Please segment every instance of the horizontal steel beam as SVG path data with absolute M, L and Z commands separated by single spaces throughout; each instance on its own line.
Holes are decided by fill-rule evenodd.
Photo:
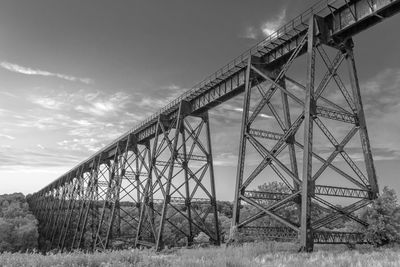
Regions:
M 341 187 L 316 185 L 315 188 L 315 194 L 318 195 L 334 196 L 338 197 L 357 198 L 367 199 L 371 199 L 373 195 L 371 191 L 359 189 Z
M 327 231 L 314 231 L 313 234 L 314 242 L 321 244 L 361 244 L 368 243 L 364 233 L 356 232 L 349 232 Z M 244 226 L 246 227 L 239 228 L 239 232 L 248 236 L 277 239 L 282 240 L 294 240 L 298 238 L 298 233 L 290 228 L 286 227 L 273 227 L 251 226 Z
M 364 233 L 356 232 L 348 232 L 326 231 L 316 231 L 313 233 L 314 237 L 314 241 L 315 243 L 326 244 L 359 244 L 368 243 Z
M 367 199 L 371 199 L 373 193 L 367 190 L 352 188 L 339 187 L 333 186 L 319 185 L 315 185 L 315 195 L 320 195 L 340 197 L 353 198 Z M 253 191 L 249 190 L 244 192 L 244 196 L 249 198 L 261 200 L 280 200 L 292 194 L 288 193 L 284 193 L 265 191 Z
M 281 200 L 285 198 L 291 194 L 287 193 L 269 192 L 265 191 L 245 191 L 244 194 L 244 196 L 252 199 L 263 200 Z
M 200 161 L 204 161 L 207 162 L 208 160 L 206 156 L 200 155 L 195 155 L 191 154 L 193 155 L 186 155 L 186 160 Z M 177 156 L 180 160 L 184 161 L 185 157 L 183 153 L 178 153 Z
M 294 231 L 294 230 L 288 227 L 266 227 L 250 226 L 246 226 L 238 229 L 240 232 L 249 236 L 256 236 L 272 238 L 283 240 L 293 240 L 298 238 L 298 232 Z
M 330 119 L 344 122 L 354 124 L 356 124 L 357 120 L 356 121 L 356 116 L 353 115 L 348 113 L 324 107 L 318 106 L 316 109 L 317 114 L 322 117 Z
M 256 137 L 273 140 L 277 140 L 277 141 L 281 139 L 283 135 L 283 134 L 264 130 L 251 128 L 249 131 L 249 134 L 254 135 L 252 136 Z

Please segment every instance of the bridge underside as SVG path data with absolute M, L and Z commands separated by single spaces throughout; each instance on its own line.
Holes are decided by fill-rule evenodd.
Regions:
M 242 121 L 240 131 L 238 162 L 230 239 L 235 240 L 252 236 L 275 240 L 299 240 L 302 251 L 311 251 L 315 243 L 367 243 L 363 233 L 337 229 L 338 222 L 354 223 L 367 228 L 367 223 L 357 216 L 357 211 L 371 203 L 379 192 L 364 114 L 351 36 L 400 11 L 400 0 L 358 0 L 322 2 L 322 8 L 312 8 L 292 21 L 266 40 L 242 55 L 127 133 L 52 183 L 30 197 L 28 201 L 39 222 L 42 249 L 76 249 L 99 250 L 137 246 L 154 247 L 158 250 L 166 246 L 182 246 L 205 242 L 218 245 L 221 241 L 216 198 L 208 110 L 244 92 Z

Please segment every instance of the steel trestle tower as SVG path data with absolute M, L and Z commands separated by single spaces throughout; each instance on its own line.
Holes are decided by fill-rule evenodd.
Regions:
M 267 237 L 282 239 L 293 239 L 299 235 L 302 251 L 312 251 L 314 242 L 327 243 L 365 242 L 362 233 L 321 231 L 319 229 L 343 217 L 347 217 L 365 226 L 368 225 L 352 213 L 366 205 L 378 195 L 378 188 L 361 98 L 353 52 L 353 43 L 351 39 L 329 39 L 326 34 L 328 27 L 320 17 L 312 16 L 308 24 L 307 32 L 281 66 L 275 69 L 267 65 L 262 58 L 250 57 L 247 64 L 237 176 L 232 227 L 232 239 L 240 232 L 250 233 L 256 229 Z M 284 183 L 289 193 L 283 194 L 278 191 L 263 192 L 247 190 L 261 174 L 268 165 L 279 180 Z M 367 175 L 366 176 L 346 150 L 346 145 L 355 138 L 357 131 L 359 133 Z M 304 63 L 306 68 L 305 86 L 287 75 L 302 49 L 306 58 Z M 317 128 L 332 145 L 331 153 L 326 159 L 312 149 Z M 247 142 L 261 157 L 261 162 L 244 176 L 245 160 Z M 280 132 L 260 129 L 266 106 Z M 330 168 L 349 185 L 332 185 L 332 181 L 320 181 L 327 168 Z M 339 126 L 343 137 L 338 140 L 334 133 L 327 126 L 326 119 L 350 125 L 350 127 Z M 361 200 L 344 207 L 337 207 L 332 197 L 341 198 L 358 198 Z M 351 92 L 346 87 L 339 69 L 345 60 L 347 63 Z M 265 227 L 257 226 L 257 220 L 266 216 L 277 222 L 280 227 Z M 332 164 L 339 154 L 354 173 L 350 174 Z M 255 208 L 255 213 L 242 220 L 240 215 L 242 202 Z M 316 220 L 312 214 L 312 202 L 316 202 L 316 207 L 326 209 L 323 217 Z M 324 64 L 327 72 L 318 76 L 320 80 L 316 82 L 316 60 L 321 57 L 320 69 Z M 296 208 L 299 218 L 289 218 L 282 215 L 284 210 Z M 252 90 L 258 90 L 259 95 L 253 109 L 251 110 Z M 336 55 L 333 59 L 329 57 L 327 49 L 336 50 Z M 313 173 L 313 161 L 320 161 L 319 167 Z M 287 81 L 292 85 L 290 91 L 286 85 Z M 296 147 L 303 152 L 296 154 Z M 268 144 L 263 144 L 263 140 L 269 140 Z M 330 196 L 329 201 L 322 196 Z M 283 153 L 283 160 L 279 158 Z M 338 100 L 340 95 L 343 101 Z M 297 168 L 300 161 L 301 167 Z M 289 165 L 284 162 L 285 158 Z M 288 100 L 292 101 L 290 106 Z

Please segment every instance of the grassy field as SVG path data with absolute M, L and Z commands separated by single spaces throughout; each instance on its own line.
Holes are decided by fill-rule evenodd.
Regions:
M 39 254 L 19 253 L 14 254 L 8 253 L 0 254 L 0 266 L 114 266 L 208 266 L 244 266 L 248 267 L 257 266 L 316 266 L 320 267 L 327 266 L 400 266 L 400 247 L 383 248 L 377 249 L 367 246 L 358 248 L 354 250 L 349 250 L 344 246 L 317 246 L 314 253 L 297 253 L 296 249 L 293 245 L 281 243 L 254 243 L 233 247 L 219 247 L 188 249 L 182 249 L 172 250 L 161 253 L 156 253 L 150 250 L 135 250 L 113 251 L 90 254 L 85 254 L 81 252 L 43 255 Z

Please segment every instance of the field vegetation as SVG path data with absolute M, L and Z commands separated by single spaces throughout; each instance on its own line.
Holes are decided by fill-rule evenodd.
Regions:
M 327 266 L 400 266 L 400 248 L 395 246 L 376 248 L 372 246 L 361 246 L 354 250 L 350 250 L 345 246 L 337 245 L 331 246 L 317 246 L 314 253 L 297 253 L 295 244 L 271 242 L 265 243 L 257 243 L 249 243 L 238 246 L 185 249 L 179 249 L 157 253 L 151 250 L 128 250 L 101 252 L 90 254 L 78 252 L 59 254 L 49 254 L 45 255 L 32 253 L 4 253 L 0 255 L 0 266 L 94 266 L 175 266 L 230 266 L 234 267 L 244 266 L 248 267 L 257 266 L 316 266 L 320 267 Z

